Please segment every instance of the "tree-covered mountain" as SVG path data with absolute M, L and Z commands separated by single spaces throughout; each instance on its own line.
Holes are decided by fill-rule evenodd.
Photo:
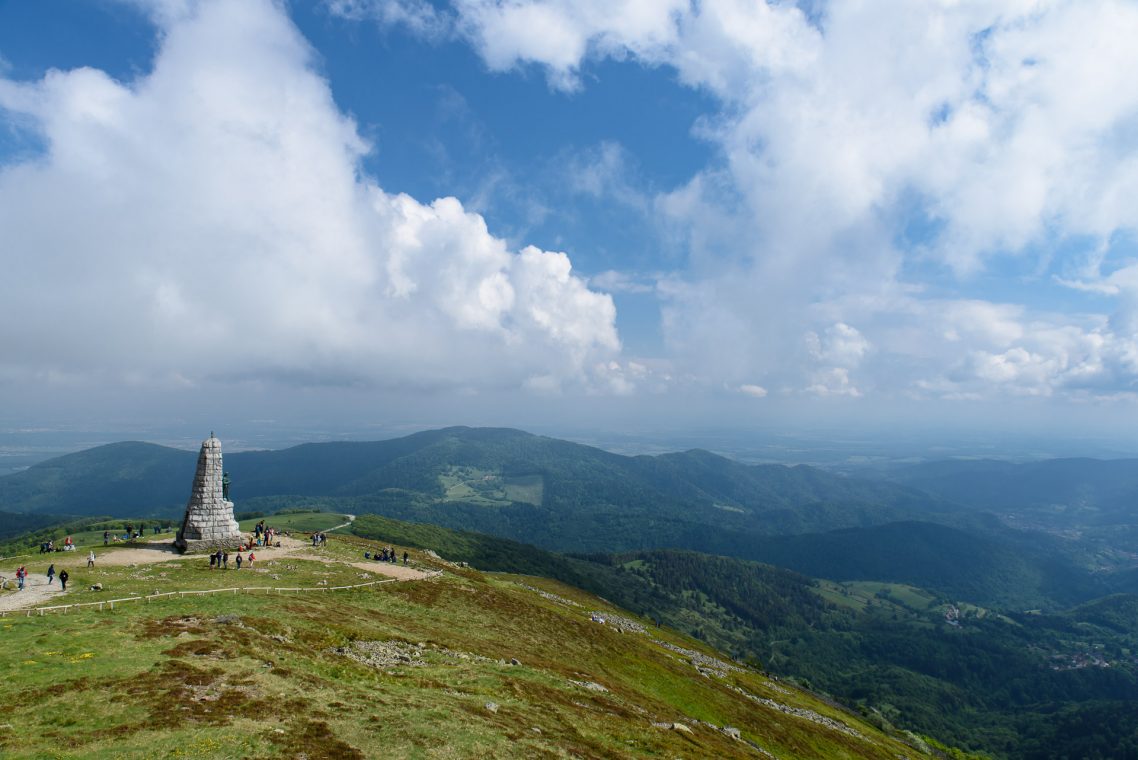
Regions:
M 1051 519 L 1056 525 L 1076 522 L 1089 524 L 1134 523 L 1138 517 L 1138 459 L 1099 460 L 1084 458 L 1067 458 L 1024 463 L 989 460 L 948 460 L 910 465 L 887 471 L 887 477 L 892 481 L 911 486 L 961 505 L 993 512 L 1029 512 L 1042 519 Z
M 745 553 L 748 558 L 796 570 L 807 575 L 841 581 L 872 580 L 896 582 L 920 586 L 954 598 L 967 599 L 980 604 L 1016 609 L 1067 606 L 1111 591 L 1107 577 L 1090 573 L 1076 565 L 1043 536 L 1035 538 L 997 527 L 986 533 L 925 522 L 904 521 L 884 525 L 791 536 L 768 537 L 754 543 Z
M 58 516 L 46 514 L 35 514 L 0 512 L 0 542 L 54 524 L 61 522 L 64 518 Z
M 881 523 L 946 509 L 945 503 L 903 486 L 844 477 L 808 467 L 749 466 L 700 450 L 654 457 L 628 457 L 569 442 L 506 429 L 447 428 L 380 442 L 307 444 L 280 451 L 240 452 L 225 455 L 236 501 L 301 497 L 349 500 L 362 511 L 384 512 L 390 503 L 402 503 L 405 510 L 442 506 L 431 515 L 446 519 L 448 510 L 467 518 L 472 509 L 488 513 L 482 517 L 529 526 L 532 511 L 555 520 L 577 520 L 599 530 L 646 518 L 661 520 L 661 535 L 681 535 L 693 524 L 767 535 Z M 174 514 L 186 502 L 193 473 L 194 453 L 141 443 L 123 443 L 104 446 L 40 463 L 20 473 L 0 478 L 0 508 L 25 512 L 48 511 L 73 514 Z

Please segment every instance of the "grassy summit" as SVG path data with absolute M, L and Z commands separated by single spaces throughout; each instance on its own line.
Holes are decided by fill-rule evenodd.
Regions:
M 4 757 L 649 757 L 920 758 L 923 752 L 898 742 L 837 707 L 729 661 L 695 641 L 627 614 L 579 590 L 549 580 L 456 568 L 413 549 L 411 565 L 445 572 L 427 580 L 399 580 L 361 590 L 296 594 L 265 592 L 160 598 L 117 605 L 114 611 L 0 617 L 5 645 L 0 651 L 8 705 L 0 748 Z M 377 580 L 380 567 L 362 558 L 376 543 L 334 533 L 328 548 L 259 552 L 254 570 L 211 570 L 203 557 L 114 565 L 115 549 L 102 553 L 95 569 L 72 568 L 73 591 L 55 602 L 129 597 L 167 590 L 239 587 L 325 587 Z M 604 625 L 590 618 L 595 611 L 607 618 Z M 97 581 L 105 591 L 88 590 Z

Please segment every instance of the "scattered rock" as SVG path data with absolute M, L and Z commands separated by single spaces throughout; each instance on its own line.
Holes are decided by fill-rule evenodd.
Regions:
M 550 601 L 568 606 L 579 607 L 582 605 L 574 601 L 526 584 L 517 584 L 523 588 L 529 590 Z
M 713 674 L 724 678 L 728 672 L 746 672 L 745 668 L 718 659 L 694 650 L 686 649 L 668 642 L 656 641 L 660 646 L 688 658 L 689 663 L 702 675 L 709 677 Z
M 382 669 L 397 666 L 422 666 L 426 664 L 421 658 L 421 649 L 417 646 L 403 642 L 393 640 L 388 642 L 378 641 L 353 641 L 349 646 L 333 648 L 329 651 L 369 666 Z
M 591 620 L 614 627 L 619 632 L 631 632 L 643 634 L 646 632 L 644 626 L 638 622 L 631 619 L 610 613 L 598 611 L 593 611 L 589 613 Z
M 510 665 L 515 666 L 520 666 L 521 662 L 517 659 L 515 658 L 511 658 L 510 663 Z
M 783 713 L 807 720 L 814 723 L 856 738 L 864 738 L 861 733 L 841 722 L 808 709 L 783 704 L 770 699 L 752 694 L 737 686 L 731 686 L 734 690 L 752 701 Z
M 491 701 L 485 703 L 485 709 L 492 713 L 497 713 L 499 709 L 499 705 L 496 703 Z
M 245 627 L 241 619 L 238 615 L 232 614 L 224 614 L 214 618 L 214 623 L 225 625 L 234 625 L 238 627 Z
M 741 740 L 741 733 L 738 728 L 727 726 L 722 727 L 722 733 L 735 740 Z
M 103 591 L 103 583 L 95 583 L 90 586 L 90 591 Z
M 604 686 L 598 683 L 591 681 L 579 681 L 570 679 L 569 683 L 590 690 L 600 692 L 608 692 L 609 690 Z
M 535 726 L 530 729 L 534 732 L 541 735 L 542 731 L 539 727 Z
M 652 722 L 653 727 L 684 732 L 689 733 L 693 733 L 690 727 L 680 722 Z

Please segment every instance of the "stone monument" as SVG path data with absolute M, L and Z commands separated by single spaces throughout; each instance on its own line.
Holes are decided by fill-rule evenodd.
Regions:
M 226 498 L 228 494 L 223 482 L 226 478 L 223 470 L 220 441 L 211 433 L 210 437 L 202 443 L 192 490 L 181 529 L 177 532 L 174 546 L 181 552 L 204 552 L 236 548 L 244 542 L 239 526 L 234 517 L 233 503 Z

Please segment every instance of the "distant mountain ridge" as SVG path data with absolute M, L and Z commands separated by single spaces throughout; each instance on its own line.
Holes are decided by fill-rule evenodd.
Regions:
M 524 542 L 549 550 L 583 554 L 677 548 L 767 562 L 835 580 L 877 580 L 911 583 L 984 603 L 1020 609 L 1073 604 L 1113 590 L 1135 591 L 1138 580 L 1124 573 L 1092 578 L 1059 540 L 1042 534 L 1015 533 L 985 513 L 961 509 L 943 497 L 929 496 L 911 485 L 847 477 L 806 466 L 746 465 L 700 449 L 652 456 L 625 456 L 584 445 L 510 429 L 452 427 L 384 441 L 312 443 L 277 451 L 237 452 L 224 456 L 238 510 L 272 512 L 283 507 L 306 506 L 476 531 Z M 194 471 L 195 453 L 129 441 L 52 459 L 0 480 L 0 510 L 60 514 L 177 517 L 185 503 Z
M 1111 521 L 1119 517 L 1132 518 L 1138 513 L 1138 459 L 1101 460 L 1085 458 L 1064 458 L 1025 463 L 1016 463 L 997 460 L 949 460 L 911 465 L 893 470 L 886 475 L 891 481 L 910 486 L 962 505 L 985 510 L 1004 511 L 1027 508 L 1036 512 L 1058 507 L 1103 521 Z
M 683 522 L 769 534 L 879 523 L 925 513 L 944 504 L 905 486 L 843 477 L 805 466 L 745 465 L 705 451 L 629 457 L 583 445 L 509 429 L 456 427 L 424 432 L 386 441 L 305 444 L 280 451 L 239 452 L 225 455 L 226 469 L 232 474 L 234 501 L 280 497 L 383 500 L 400 499 L 420 505 L 454 504 L 507 510 L 516 505 L 562 514 L 641 513 Z M 22 472 L 0 478 L 0 510 L 76 514 L 174 514 L 186 502 L 196 454 L 146 443 L 128 442 L 107 445 L 42 462 Z M 530 486 L 530 498 L 518 501 L 524 479 Z M 443 484 L 448 479 L 456 481 L 449 491 Z

